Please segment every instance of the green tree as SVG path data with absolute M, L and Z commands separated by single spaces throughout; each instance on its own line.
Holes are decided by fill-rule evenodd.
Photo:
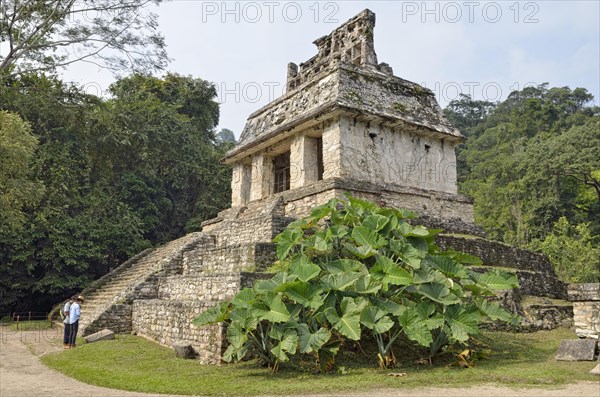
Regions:
M 590 232 L 588 224 L 571 225 L 565 217 L 561 217 L 554 225 L 551 233 L 546 236 L 544 240 L 535 240 L 530 244 L 530 248 L 540 251 L 549 257 L 554 266 L 557 275 L 565 282 L 582 283 L 587 283 L 600 282 L 600 249 L 598 243 L 598 236 L 593 237 Z
M 162 79 L 137 74 L 114 84 L 113 99 L 105 100 L 83 93 L 76 87 L 64 84 L 56 79 L 34 74 L 23 74 L 2 80 L 0 87 L 0 108 L 16 113 L 28 121 L 37 144 L 29 162 L 19 156 L 25 167 L 18 169 L 32 181 L 39 180 L 45 187 L 43 196 L 35 202 L 25 202 L 21 211 L 23 227 L 19 230 L 12 229 L 0 234 L 0 272 L 2 278 L 0 310 L 29 309 L 44 310 L 58 300 L 79 290 L 142 249 L 179 237 L 189 230 L 196 230 L 200 223 L 228 205 L 230 171 L 217 163 L 223 149 L 214 142 L 213 130 L 218 120 L 218 104 L 213 100 L 214 90 L 211 85 L 199 79 L 170 75 Z
M 0 3 L 0 40 L 6 47 L 6 51 L 0 54 L 0 74 L 16 74 L 24 72 L 52 72 L 59 68 L 81 61 L 93 63 L 116 73 L 124 70 L 137 71 L 150 71 L 164 69 L 168 60 L 165 49 L 164 39 L 157 29 L 158 16 L 147 9 L 148 4 L 158 4 L 163 0 L 5 0 Z
M 23 212 L 23 206 L 32 205 L 40 198 L 43 191 L 42 186 L 37 182 L 31 179 L 30 163 L 38 144 L 38 140 L 32 135 L 30 126 L 25 122 L 18 115 L 0 110 L 0 228 L 21 228 L 26 216 Z
M 598 124 L 600 109 L 586 106 L 592 97 L 585 89 L 549 88 L 547 84 L 512 92 L 505 101 L 499 104 L 480 122 L 470 129 L 470 138 L 458 155 L 459 171 L 459 191 L 475 199 L 475 221 L 484 227 L 490 237 L 524 247 L 534 239 L 544 238 L 558 219 L 564 216 L 576 223 L 591 222 L 590 227 L 593 233 L 600 230 L 599 204 L 590 194 L 597 195 L 597 180 L 593 174 L 598 168 L 599 148 L 598 143 Z M 450 114 L 456 113 L 452 107 L 445 111 Z

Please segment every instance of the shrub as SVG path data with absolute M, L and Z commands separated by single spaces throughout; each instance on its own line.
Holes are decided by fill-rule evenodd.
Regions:
M 252 288 L 245 288 L 230 301 L 222 303 L 201 314 L 195 322 L 196 326 L 227 321 L 227 337 L 230 344 L 222 358 L 227 362 L 241 360 L 251 352 L 259 356 L 263 363 L 276 371 L 280 363 L 297 353 L 313 355 L 322 370 L 332 369 L 339 347 L 347 340 L 359 341 L 365 334 L 371 334 L 379 348 L 378 361 L 381 368 L 393 367 L 396 359 L 392 349 L 395 341 L 402 335 L 422 346 L 429 347 L 431 356 L 448 343 L 465 342 L 479 330 L 478 326 L 483 320 L 519 321 L 496 303 L 485 298 L 495 295 L 495 291 L 517 287 L 516 276 L 498 271 L 483 273 L 471 271 L 464 265 L 482 263 L 476 257 L 452 251 L 443 252 L 435 245 L 434 238 L 439 231 L 412 225 L 406 221 L 415 217 L 415 213 L 401 209 L 381 208 L 370 202 L 347 196 L 347 200 L 333 200 L 313 210 L 310 216 L 293 222 L 276 239 L 280 271 L 269 280 L 257 281 Z

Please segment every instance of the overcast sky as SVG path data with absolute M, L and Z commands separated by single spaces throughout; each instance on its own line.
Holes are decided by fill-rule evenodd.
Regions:
M 596 105 L 600 97 L 600 1 L 295 1 L 258 1 L 254 2 L 177 0 L 162 4 L 156 10 L 172 61 L 170 71 L 211 81 L 218 87 L 221 106 L 221 120 L 218 128 L 230 128 L 238 138 L 249 114 L 281 95 L 284 89 L 288 62 L 302 63 L 317 53 L 312 41 L 328 33 L 367 7 L 376 13 L 375 46 L 379 62 L 386 62 L 393 67 L 395 75 L 418 83 L 432 89 L 443 106 L 462 92 L 471 94 L 474 99 L 503 100 L 512 90 L 521 89 L 526 85 L 547 82 L 552 86 L 584 87 L 594 95 Z M 78 65 L 62 74 L 65 80 L 80 82 L 89 93 L 102 94 L 113 80 L 109 73 Z

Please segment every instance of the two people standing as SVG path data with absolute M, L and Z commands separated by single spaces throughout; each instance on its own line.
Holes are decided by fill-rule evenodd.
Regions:
M 63 321 L 64 325 L 64 332 L 63 345 L 64 349 L 70 349 L 76 347 L 76 339 L 78 331 L 79 321 L 81 313 L 80 312 L 80 306 L 84 300 L 83 296 L 79 295 L 80 296 L 72 296 L 62 309 L 65 316 Z

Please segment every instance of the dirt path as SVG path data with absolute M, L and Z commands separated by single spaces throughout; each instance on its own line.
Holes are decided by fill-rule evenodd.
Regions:
M 39 362 L 39 356 L 53 352 L 60 351 L 62 339 L 60 330 L 17 332 L 1 328 L 0 333 L 0 397 L 138 397 L 167 396 L 128 392 L 98 387 L 82 383 L 48 368 Z M 513 397 L 537 396 L 544 397 L 591 397 L 600 396 L 600 382 L 581 382 L 576 384 L 568 385 L 562 389 L 516 389 L 487 385 L 465 388 L 427 388 L 404 390 L 387 389 L 360 393 L 329 395 L 340 397 L 423 397 L 427 396 L 462 397 Z

